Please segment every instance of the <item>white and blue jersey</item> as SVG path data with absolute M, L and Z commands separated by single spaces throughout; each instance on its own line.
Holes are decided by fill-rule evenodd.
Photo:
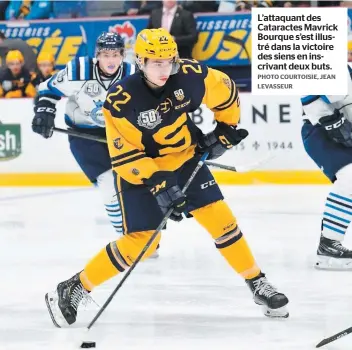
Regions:
M 328 116 L 333 114 L 335 109 L 337 109 L 344 114 L 345 118 L 352 122 L 352 68 L 347 65 L 348 71 L 345 72 L 348 76 L 348 95 L 306 95 L 301 97 L 301 102 L 303 107 L 304 113 L 303 118 L 308 120 L 314 125 L 318 123 L 321 117 Z
M 39 89 L 39 98 L 45 97 L 47 98 L 54 97 L 68 97 L 65 113 L 65 118 L 66 124 L 72 127 L 89 129 L 90 128 L 105 128 L 105 123 L 102 111 L 102 107 L 109 89 L 113 84 L 125 77 L 135 72 L 135 66 L 125 62 L 118 69 L 117 74 L 110 78 L 105 78 L 99 74 L 99 70 L 96 58 L 92 59 L 88 57 L 78 57 L 68 63 L 65 68 L 54 75 L 48 80 L 40 84 Z
M 114 84 L 126 76 L 133 74 L 135 71 L 135 66 L 125 62 L 120 66 L 116 74 L 112 77 L 108 78 L 101 75 L 96 59 L 91 59 L 87 57 L 80 57 L 73 60 L 67 64 L 66 68 L 60 71 L 48 80 L 40 84 L 39 89 L 39 99 L 46 99 L 56 104 L 61 97 L 68 97 L 65 112 L 65 120 L 67 125 L 72 128 L 82 130 L 82 132 L 93 134 L 105 137 L 105 121 L 102 112 L 102 107 L 109 89 Z M 108 148 L 106 143 L 99 142 L 76 137 L 69 136 L 70 149 L 77 162 L 89 180 L 97 186 L 102 194 L 105 207 L 110 220 L 116 232 L 120 234 L 123 233 L 121 211 L 115 188 L 115 183 L 111 167 L 111 162 Z

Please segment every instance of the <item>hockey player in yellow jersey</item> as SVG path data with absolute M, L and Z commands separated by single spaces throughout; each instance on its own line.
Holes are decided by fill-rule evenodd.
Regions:
M 208 231 L 214 240 L 215 246 L 233 269 L 242 276 L 252 292 L 255 303 L 262 305 L 266 316 L 284 318 L 289 316 L 285 306 L 289 300 L 269 282 L 257 264 L 234 216 L 225 201 L 220 190 L 207 166 L 202 167 L 184 195 L 181 190 L 193 171 L 202 153 L 209 152 L 209 159 L 217 158 L 249 135 L 246 130 L 237 128 L 240 116 L 240 105 L 238 91 L 234 83 L 226 74 L 208 67 L 194 60 L 183 60 L 178 57 L 177 46 L 170 34 L 163 29 L 145 29 L 138 35 L 135 46 L 136 62 L 140 71 L 122 80 L 110 89 L 103 107 L 106 124 L 106 131 L 112 167 L 116 178 L 116 188 L 123 214 L 124 236 L 110 243 L 88 262 L 83 271 L 58 285 L 56 291 L 46 295 L 48 308 L 55 325 L 60 326 L 75 323 L 80 301 L 94 288 L 129 268 L 140 253 L 168 210 L 173 208 L 172 220 L 181 221 L 184 215 L 191 216 Z M 203 135 L 187 114 L 197 109 L 202 103 L 212 110 L 217 123 L 213 132 Z M 160 239 L 160 234 L 145 253 L 144 258 L 148 257 L 155 251 Z

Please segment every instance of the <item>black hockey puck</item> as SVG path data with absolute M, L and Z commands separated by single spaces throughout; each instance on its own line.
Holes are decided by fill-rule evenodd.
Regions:
M 80 348 L 95 348 L 96 346 L 96 342 L 86 341 L 87 342 L 83 342 Z

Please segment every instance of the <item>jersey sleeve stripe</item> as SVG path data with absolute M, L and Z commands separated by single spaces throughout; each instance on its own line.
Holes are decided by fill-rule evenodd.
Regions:
M 325 103 L 330 104 L 331 104 L 331 103 L 327 96 L 325 95 L 321 95 L 320 97 Z
M 238 90 L 235 86 L 234 82 L 231 79 L 231 93 L 229 99 L 223 103 L 219 105 L 214 108 L 216 111 L 220 111 L 229 108 L 236 100 L 238 96 Z
M 85 57 L 79 57 L 79 67 L 80 65 L 79 74 L 79 80 L 86 80 L 86 68 L 87 68 L 85 64 Z
M 112 162 L 123 159 L 124 158 L 140 153 L 142 151 L 137 150 L 137 149 L 130 151 L 123 154 L 119 156 L 111 157 L 111 162 Z
M 140 154 L 129 157 L 128 157 L 121 161 L 117 162 L 113 162 L 112 165 L 113 168 L 122 166 L 123 165 L 130 163 L 135 161 L 146 157 L 145 153 L 143 153 L 141 152 Z
M 59 97 L 55 92 L 52 92 L 54 91 L 48 89 L 49 90 L 45 90 L 39 91 L 38 95 L 41 97 L 45 97 L 56 100 L 57 101 L 61 99 L 62 94 L 61 93 Z
M 301 102 L 303 106 L 308 105 L 313 102 L 319 99 L 321 97 L 318 95 L 309 95 L 305 96 L 301 98 Z

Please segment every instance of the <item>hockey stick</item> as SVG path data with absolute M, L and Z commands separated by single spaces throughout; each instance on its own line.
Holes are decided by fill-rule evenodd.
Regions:
M 88 134 L 86 133 L 82 133 L 79 131 L 63 129 L 55 127 L 52 129 L 56 132 L 76 137 L 90 140 L 105 143 L 107 143 L 106 139 L 103 137 L 95 135 Z
M 238 38 L 236 38 L 228 34 L 225 34 L 223 40 L 226 41 L 232 42 L 237 44 L 240 45 L 245 52 L 249 62 L 251 65 L 251 57 L 247 49 L 244 41 Z
M 82 37 L 83 53 L 84 56 L 88 56 L 88 42 L 86 33 L 85 29 L 83 25 L 81 25 L 79 26 L 81 33 Z
M 262 164 L 266 162 L 270 159 L 274 157 L 270 152 L 267 156 L 255 163 L 236 167 L 209 161 L 205 161 L 206 165 L 214 167 L 221 169 L 237 172 L 245 172 L 250 171 L 258 167 Z M 106 138 L 100 136 L 88 134 L 73 130 L 62 129 L 60 128 L 54 127 L 54 131 L 65 134 L 71 136 L 82 138 L 104 143 L 108 143 L 107 142 Z
M 211 166 L 213 166 L 222 169 L 240 173 L 241 172 L 246 172 L 251 171 L 257 168 L 275 157 L 275 155 L 270 152 L 266 155 L 266 156 L 259 160 L 255 162 L 243 165 L 235 166 L 226 165 L 209 161 L 206 161 L 206 165 Z
M 339 339 L 351 333 L 352 333 L 352 327 L 350 327 L 330 337 L 324 339 L 316 345 L 316 348 L 319 348 L 330 343 Z
M 97 314 L 86 328 L 86 333 L 90 330 L 110 303 L 118 291 L 143 257 L 145 253 L 149 248 L 157 236 L 166 224 L 173 211 L 172 208 L 168 210 L 163 219 L 150 238 L 143 249 L 129 269 L 125 274 L 119 283 L 106 301 L 101 308 Z M 185 193 L 188 188 L 200 169 L 203 165 L 209 153 L 204 153 L 198 163 L 193 172 L 184 186 L 181 192 Z M 80 348 L 85 348 L 87 345 L 87 343 L 90 344 L 93 342 L 87 342 L 83 341 Z

